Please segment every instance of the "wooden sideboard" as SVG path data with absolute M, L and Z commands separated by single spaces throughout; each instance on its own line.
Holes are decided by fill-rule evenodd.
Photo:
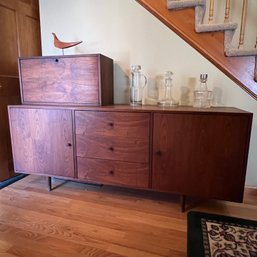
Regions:
M 67 179 L 126 187 L 145 189 L 179 194 L 183 196 L 192 196 L 241 202 L 243 197 L 252 119 L 252 113 L 229 107 L 213 107 L 209 109 L 199 109 L 190 107 L 164 108 L 153 106 L 132 107 L 124 105 L 115 105 L 99 107 L 75 107 L 21 105 L 19 106 L 9 106 L 9 118 L 15 171 L 21 173 L 37 174 L 52 177 L 50 176 L 62 177 Z

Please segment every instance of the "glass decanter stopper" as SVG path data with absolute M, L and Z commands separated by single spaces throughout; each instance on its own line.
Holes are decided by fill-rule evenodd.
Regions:
M 172 85 L 172 77 L 173 73 L 170 71 L 166 71 L 165 74 L 164 78 L 165 80 L 165 87 L 164 98 L 159 101 L 158 104 L 158 105 L 163 106 L 169 106 L 173 107 L 178 106 L 178 101 L 174 100 L 174 98 L 172 96 L 172 89 L 171 91 Z

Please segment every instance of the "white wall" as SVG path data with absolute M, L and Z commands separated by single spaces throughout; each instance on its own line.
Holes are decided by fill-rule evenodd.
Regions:
M 241 89 L 225 75 L 142 7 L 135 0 L 110 0 L 106 1 L 100 0 L 40 0 L 41 33 L 42 39 L 42 55 L 61 55 L 61 50 L 54 47 L 51 32 L 55 32 L 62 41 L 72 41 L 83 40 L 83 43 L 74 48 L 66 49 L 64 54 L 75 54 L 100 53 L 110 57 L 115 61 L 114 73 L 115 103 L 127 103 L 130 72 L 130 66 L 134 64 L 141 64 L 143 73 L 149 78 L 148 86 L 149 92 L 145 92 L 146 97 L 149 95 L 153 97 L 159 92 L 152 89 L 163 86 L 163 73 L 167 70 L 172 70 L 174 74 L 173 87 L 173 96 L 183 104 L 192 104 L 192 92 L 198 83 L 199 73 L 209 73 L 208 85 L 215 93 L 215 103 L 219 105 L 234 106 L 254 113 L 250 150 L 247 173 L 246 184 L 250 186 L 257 186 L 257 159 L 254 154 L 257 150 L 257 102 Z

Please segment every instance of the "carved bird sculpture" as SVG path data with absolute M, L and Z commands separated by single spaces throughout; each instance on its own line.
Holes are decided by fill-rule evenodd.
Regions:
M 64 54 L 64 49 L 67 48 L 73 47 L 83 42 L 84 41 L 68 42 L 64 42 L 58 39 L 58 38 L 55 33 L 52 33 L 54 38 L 54 46 L 57 48 L 62 49 L 63 56 Z

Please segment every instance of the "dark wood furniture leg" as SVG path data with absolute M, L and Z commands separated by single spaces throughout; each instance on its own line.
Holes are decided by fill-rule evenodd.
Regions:
M 52 189 L 52 182 L 51 177 L 48 177 L 48 191 L 51 191 Z

